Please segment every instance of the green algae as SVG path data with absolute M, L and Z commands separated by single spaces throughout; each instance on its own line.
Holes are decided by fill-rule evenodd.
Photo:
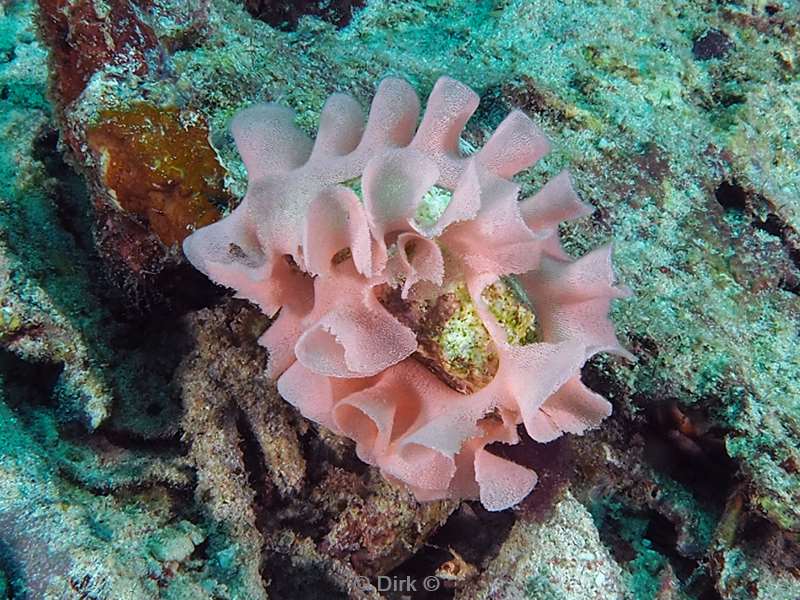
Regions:
M 423 227 L 428 228 L 434 226 L 439 219 L 444 213 L 452 198 L 452 192 L 443 188 L 434 185 L 431 189 L 426 192 L 422 199 L 414 217 L 414 220 Z
M 0 101 L 0 128 L 7 143 L 0 153 L 0 178 L 6 183 L 0 191 L 0 280 L 3 316 L 0 337 L 17 342 L 18 350 L 38 359 L 66 363 L 59 389 L 66 411 L 96 427 L 107 417 L 111 396 L 107 382 L 96 366 L 97 360 L 98 305 L 87 292 L 90 269 L 83 255 L 76 251 L 75 239 L 53 225 L 59 220 L 51 195 L 55 190 L 42 162 L 37 159 L 37 136 L 46 134 L 50 117 L 49 107 L 43 100 L 46 87 L 46 53 L 32 34 L 30 7 L 20 2 L 11 8 L 17 12 L 3 20 L 2 35 L 15 37 L 15 60 L 0 66 L 0 84 L 5 89 L 31 88 L 35 93 L 10 94 Z M 52 335 L 30 336 L 24 334 L 39 329 L 48 330 Z

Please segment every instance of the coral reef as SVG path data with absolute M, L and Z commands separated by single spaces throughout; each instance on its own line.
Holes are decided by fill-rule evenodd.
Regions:
M 264 3 L 229 0 L 78 0 L 0 1 L 0 397 L 0 597 L 149 598 L 392 598 L 385 581 L 417 581 L 416 598 L 581 596 L 607 584 L 608 597 L 793 600 L 799 596 L 800 389 L 797 303 L 800 193 L 798 8 L 793 2 L 434 0 L 294 3 L 291 12 L 253 17 Z M 358 460 L 352 443 L 308 422 L 281 398 L 263 372 L 268 355 L 256 342 L 269 322 L 258 308 L 220 294 L 180 256 L 178 229 L 202 223 L 191 200 L 207 193 L 214 210 L 226 216 L 245 195 L 248 175 L 226 126 L 237 111 L 263 101 L 291 107 L 304 134 L 315 132 L 326 97 L 342 91 L 366 106 L 377 80 L 403 77 L 425 97 L 444 73 L 475 89 L 482 102 L 462 132 L 459 147 L 466 155 L 483 146 L 508 112 L 520 108 L 556 143 L 551 154 L 514 178 L 527 198 L 568 166 L 577 192 L 597 209 L 591 216 L 558 226 L 565 251 L 574 258 L 613 239 L 615 269 L 636 295 L 611 309 L 622 342 L 639 360 L 634 364 L 598 354 L 581 369 L 586 386 L 609 399 L 615 410 L 599 429 L 547 443 L 492 444 L 489 451 L 539 473 L 537 488 L 517 509 L 488 513 L 477 503 L 446 500 L 423 504 Z M 165 120 L 172 139 L 154 139 L 147 151 L 119 145 L 134 171 L 172 146 L 175 166 L 196 160 L 210 169 L 165 191 L 143 185 L 135 197 L 170 202 L 169 234 L 138 205 L 117 206 L 99 154 L 87 142 L 106 114 L 128 123 L 143 105 Z M 487 358 L 488 337 L 463 338 L 460 324 L 473 322 L 477 311 L 458 287 L 431 309 L 407 302 L 394 291 L 380 300 L 420 339 L 419 358 L 456 388 L 478 392 L 499 366 Z M 531 318 L 508 285 L 487 294 L 497 320 L 529 342 Z M 427 576 L 436 577 L 439 590 L 420 589 Z

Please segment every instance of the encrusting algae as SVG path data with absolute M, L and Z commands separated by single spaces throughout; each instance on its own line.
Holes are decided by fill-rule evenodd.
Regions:
M 175 108 L 161 108 L 140 101 L 124 108 L 99 112 L 97 123 L 87 130 L 88 145 L 100 164 L 99 172 L 113 203 L 122 211 L 140 216 L 167 247 L 179 243 L 194 230 L 218 220 L 220 216 L 219 207 L 227 203 L 228 196 L 223 187 L 224 171 L 208 141 L 208 128 L 200 115 L 183 113 Z

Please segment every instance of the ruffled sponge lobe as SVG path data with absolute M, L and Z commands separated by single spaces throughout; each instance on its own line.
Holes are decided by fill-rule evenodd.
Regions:
M 612 352 L 631 358 L 618 341 L 608 314 L 611 300 L 629 295 L 629 289 L 615 285 L 609 244 L 574 261 L 559 245 L 558 224 L 590 214 L 591 206 L 579 201 L 567 172 L 559 174 L 532 197 L 521 200 L 513 176 L 532 165 L 549 150 L 549 142 L 534 123 L 520 111 L 510 113 L 479 152 L 464 157 L 458 149 L 462 130 L 479 103 L 477 93 L 445 76 L 434 85 L 419 126 L 420 103 L 412 87 L 402 79 L 388 78 L 380 83 L 366 120 L 359 103 L 345 94 L 333 94 L 323 107 L 317 137 L 313 141 L 295 125 L 292 110 L 271 103 L 243 109 L 230 126 L 248 175 L 248 192 L 239 206 L 225 218 L 192 234 L 183 245 L 188 260 L 212 279 L 261 307 L 274 321 L 259 341 L 269 352 L 267 375 L 276 379 L 279 392 L 306 417 L 354 441 L 358 457 L 381 470 L 387 478 L 405 484 L 421 501 L 446 498 L 478 498 L 491 511 L 515 506 L 534 489 L 538 477 L 532 470 L 491 453 L 491 444 L 518 444 L 520 426 L 537 442 L 546 443 L 566 433 L 579 434 L 599 424 L 611 411 L 610 403 L 580 382 L 580 368 L 596 352 Z M 478 373 L 476 380 L 457 382 Z

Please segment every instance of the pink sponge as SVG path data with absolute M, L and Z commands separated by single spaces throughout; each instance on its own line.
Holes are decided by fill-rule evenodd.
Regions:
M 607 315 L 611 299 L 628 295 L 628 289 L 615 286 L 609 245 L 574 261 L 560 247 L 557 224 L 592 212 L 575 195 L 567 173 L 560 174 L 533 197 L 518 202 L 519 187 L 509 178 L 537 161 L 549 149 L 547 139 L 522 112 L 512 111 L 481 150 L 467 158 L 459 152 L 460 132 L 478 104 L 477 94 L 457 81 L 442 77 L 435 85 L 418 128 L 420 103 L 413 89 L 401 79 L 385 79 L 378 88 L 365 125 L 361 107 L 347 95 L 335 94 L 325 103 L 314 143 L 294 125 L 291 110 L 268 103 L 241 111 L 230 126 L 248 172 L 249 186 L 245 199 L 229 216 L 192 234 L 183 245 L 187 257 L 201 271 L 278 318 L 259 340 L 269 351 L 268 374 L 277 379 L 279 392 L 307 417 L 355 441 L 359 458 L 380 468 L 386 476 L 406 483 L 419 499 L 479 498 L 490 511 L 514 506 L 535 487 L 536 473 L 485 450 L 490 443 L 517 444 L 520 423 L 536 442 L 549 442 L 566 432 L 581 433 L 611 414 L 610 403 L 580 383 L 580 367 L 596 352 L 607 351 L 629 356 L 619 344 Z M 434 298 L 458 282 L 464 283 L 497 350 L 500 366 L 489 384 L 471 394 L 457 393 L 413 358 L 419 343 L 414 331 L 390 314 L 377 299 L 375 287 L 388 285 L 400 289 L 403 298 Z M 508 275 L 515 275 L 529 296 L 538 327 L 536 344 L 512 345 L 482 297 L 485 287 Z

